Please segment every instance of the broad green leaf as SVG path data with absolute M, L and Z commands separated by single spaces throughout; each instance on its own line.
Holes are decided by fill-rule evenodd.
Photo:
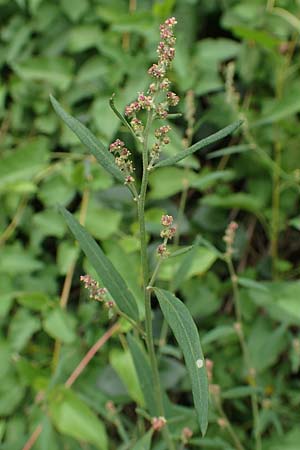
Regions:
M 300 86 L 299 81 L 295 83 L 290 85 L 285 93 L 281 99 L 275 99 L 269 102 L 263 112 L 261 118 L 252 125 L 254 127 L 273 123 L 281 120 L 286 119 L 292 115 L 298 113 L 300 110 Z
M 137 341 L 131 334 L 127 334 L 127 340 L 129 347 L 133 360 L 136 371 L 147 408 L 151 416 L 155 416 L 157 412 L 156 406 L 153 393 L 153 381 L 151 369 L 149 361 L 145 351 Z
M 121 212 L 110 208 L 104 207 L 93 199 L 90 200 L 87 210 L 85 225 L 86 229 L 97 239 L 101 240 L 105 240 L 118 231 L 120 223 L 122 217 Z M 105 220 L 102 219 L 105 218 Z
M 185 255 L 184 252 L 180 254 L 175 258 L 169 258 L 165 260 L 160 269 L 158 277 L 159 279 L 167 281 L 171 280 L 174 276 L 174 273 L 184 264 L 185 268 L 181 268 L 181 273 L 180 274 L 181 280 L 185 280 L 190 278 L 196 275 L 201 275 L 207 271 L 213 264 L 216 260 L 218 255 L 211 249 L 200 246 L 197 245 L 193 257 L 189 258 L 189 255 Z M 183 261 L 190 261 L 190 264 L 183 263 Z
M 40 56 L 28 58 L 21 62 L 14 65 L 14 69 L 19 76 L 25 80 L 38 81 L 43 81 L 51 84 L 59 89 L 65 90 L 69 85 L 72 79 L 73 69 L 74 64 L 71 58 L 59 57 L 54 57 L 53 55 L 49 57 Z
M 48 309 L 51 304 L 51 303 L 48 297 L 45 293 L 41 292 L 33 292 L 27 291 L 29 292 L 20 293 L 17 297 L 17 299 L 18 303 L 27 308 L 36 311 L 43 311 Z
M 160 167 L 172 165 L 180 161 L 190 155 L 201 149 L 222 139 L 226 137 L 232 133 L 238 128 L 239 128 L 243 121 L 239 120 L 230 125 L 207 137 L 201 140 L 187 149 L 169 158 L 167 158 L 157 163 L 154 167 Z
M 221 325 L 213 329 L 204 335 L 202 339 L 202 345 L 204 346 L 219 340 L 225 341 L 225 339 L 229 336 L 237 336 L 236 332 L 232 326 Z
M 295 325 L 300 325 L 300 310 L 299 306 L 300 290 L 300 281 L 290 281 L 288 282 L 272 282 L 258 283 L 267 289 L 254 289 L 251 287 L 247 286 L 248 290 L 248 296 L 253 302 L 266 309 L 270 315 L 272 317 L 277 320 Z
M 59 307 L 48 313 L 46 318 L 43 323 L 43 327 L 46 332 L 52 337 L 61 341 L 67 344 L 72 343 L 76 339 L 75 326 L 75 322 L 73 318 L 65 311 Z
M 244 27 L 238 26 L 233 28 L 233 33 L 239 38 L 250 41 L 253 46 L 254 42 L 264 47 L 268 48 L 272 48 L 276 47 L 280 44 L 280 40 L 268 32 L 264 30 L 259 30 L 248 27 L 242 26 Z
M 139 406 L 144 406 L 144 399 L 135 368 L 130 352 L 128 350 L 124 351 L 120 349 L 114 348 L 110 353 L 109 359 L 111 365 L 117 373 L 126 388 L 129 395 Z
M 1 380 L 0 389 L 0 416 L 6 417 L 12 414 L 23 398 L 26 390 L 24 386 L 20 383 L 19 379 L 11 375 Z
M 275 436 L 270 440 L 264 443 L 263 450 L 299 450 L 300 432 L 299 425 L 295 425 L 294 428 L 289 431 L 282 436 L 279 437 L 278 435 Z
M 74 236 L 79 242 L 82 249 L 93 266 L 105 287 L 107 288 L 120 310 L 135 320 L 139 318 L 137 305 L 135 299 L 124 280 L 107 257 L 106 257 L 101 248 L 92 237 L 77 221 L 66 209 L 61 207 L 60 210 L 65 218 L 68 225 Z
M 70 0 L 61 0 L 60 5 L 62 9 L 65 13 L 68 18 L 74 22 L 78 21 L 80 18 L 88 8 L 89 6 L 88 0 L 72 0 L 70 3 Z
M 82 24 L 72 28 L 68 36 L 68 50 L 74 53 L 78 52 L 82 52 L 90 48 L 97 47 L 102 39 L 101 29 L 98 25 L 86 24 Z
M 113 155 L 107 149 L 81 122 L 70 115 L 64 110 L 56 99 L 52 96 L 49 96 L 54 109 L 56 112 L 66 124 L 77 136 L 80 140 L 89 150 L 95 157 L 101 166 L 105 169 L 117 179 L 122 182 L 124 182 L 124 176 L 115 164 Z
M 132 449 L 133 450 L 151 450 L 151 443 L 152 439 L 153 431 L 151 428 L 142 438 L 137 441 Z
M 254 213 L 261 213 L 263 205 L 263 200 L 260 198 L 251 194 L 246 193 L 242 192 L 236 192 L 238 193 L 229 194 L 221 196 L 216 194 L 207 195 L 202 202 L 205 205 L 227 209 L 236 208 L 253 212 Z
M 9 330 L 9 340 L 14 351 L 21 351 L 27 344 L 34 333 L 38 331 L 41 327 L 39 318 L 30 313 L 27 309 L 23 308 L 19 308 L 10 323 Z
M 224 170 L 220 171 L 216 171 L 198 176 L 197 179 L 193 180 L 190 186 L 201 191 L 203 191 L 211 188 L 216 184 L 222 182 L 231 181 L 236 177 L 236 173 L 232 170 Z
M 79 441 L 83 441 L 91 444 L 100 450 L 108 450 L 108 443 L 105 428 L 102 422 L 90 408 L 73 392 L 69 389 L 62 387 L 56 387 L 49 397 L 49 413 L 52 421 L 60 433 L 73 437 Z
M 207 66 L 214 66 L 218 63 L 232 58 L 236 56 L 240 50 L 241 44 L 234 40 L 225 38 L 218 38 L 216 39 L 209 38 L 205 39 L 202 39 L 196 43 L 196 59 L 199 61 L 200 67 L 203 63 Z
M 190 186 L 197 182 L 198 177 L 196 173 L 190 170 L 185 170 L 184 168 L 174 167 L 164 167 L 150 173 L 149 182 L 151 189 L 149 194 L 149 198 L 157 200 L 159 199 L 168 198 L 173 195 L 183 190 L 185 185 L 187 184 Z
M 252 366 L 258 374 L 263 372 L 277 363 L 287 344 L 287 324 L 281 324 L 275 330 L 263 317 L 259 317 L 252 325 L 248 342 L 249 355 Z
M 300 216 L 297 216 L 289 220 L 289 224 L 299 231 L 300 231 Z
M 162 289 L 154 288 L 154 290 L 165 318 L 173 332 L 178 343 L 183 353 L 192 385 L 192 390 L 194 402 L 202 434 L 204 435 L 206 431 L 208 422 L 208 383 L 205 365 L 205 362 L 200 343 L 199 334 L 190 312 L 182 302 L 170 292 Z
M 41 170 L 45 168 L 49 155 L 47 148 L 47 141 L 43 138 L 37 138 L 27 142 L 14 151 L 5 152 L 2 158 L 0 158 L 0 191 L 11 190 L 19 183 L 27 181 L 32 181 L 33 177 Z

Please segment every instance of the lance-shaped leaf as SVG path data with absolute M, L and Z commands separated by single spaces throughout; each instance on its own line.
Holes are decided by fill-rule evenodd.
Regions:
M 155 401 L 153 393 L 153 379 L 150 364 L 148 358 L 144 350 L 141 346 L 131 334 L 127 334 L 127 340 L 134 364 L 137 374 L 142 393 L 144 397 L 145 403 L 149 412 L 154 417 L 157 413 Z
M 163 314 L 168 324 L 172 330 L 177 341 L 183 353 L 185 360 L 187 369 L 191 379 L 193 398 L 202 434 L 204 435 L 206 431 L 208 422 L 208 383 L 204 359 L 200 343 L 199 335 L 196 326 L 188 309 L 178 298 L 168 291 L 161 289 L 153 288 L 159 302 Z
M 197 142 L 187 149 L 180 152 L 171 157 L 165 159 L 157 163 L 154 167 L 160 167 L 172 165 L 178 162 L 197 151 L 226 137 L 232 133 L 242 124 L 242 120 L 238 120 L 230 125 L 207 137 Z
M 76 134 L 79 139 L 88 149 L 95 157 L 101 166 L 117 179 L 122 182 L 126 179 L 122 173 L 115 164 L 113 155 L 109 152 L 102 142 L 97 139 L 92 132 L 85 127 L 81 122 L 73 117 L 64 110 L 59 103 L 54 97 L 50 95 L 50 99 L 53 107 L 56 112 L 60 117 L 72 131 Z
M 105 287 L 106 287 L 120 310 L 136 321 L 138 320 L 138 308 L 134 297 L 124 280 L 108 258 L 106 257 L 101 248 L 92 237 L 65 208 L 61 207 L 59 208 L 64 217 L 72 233 L 79 243 L 81 248 L 96 271 Z

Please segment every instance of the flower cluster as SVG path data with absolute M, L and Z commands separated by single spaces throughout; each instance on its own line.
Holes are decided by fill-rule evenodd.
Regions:
M 134 169 L 131 159 L 129 157 L 131 156 L 131 152 L 125 147 L 125 143 L 119 139 L 118 139 L 111 144 L 110 145 L 110 152 L 114 153 L 116 155 L 115 158 L 115 162 L 116 164 L 119 168 L 125 175 L 125 184 L 133 183 L 134 179 L 132 175 L 131 174 L 133 173 Z
M 167 249 L 167 242 L 168 240 L 173 238 L 176 232 L 176 227 L 172 226 L 173 222 L 173 217 L 168 215 L 163 215 L 161 219 L 161 223 L 164 227 L 161 231 L 160 235 L 164 240 L 164 242 L 158 246 L 157 251 L 158 255 L 162 257 L 166 257 L 169 256 L 169 252 Z
M 159 159 L 159 156 L 163 147 L 171 142 L 170 141 L 168 134 L 171 129 L 172 128 L 168 125 L 164 125 L 156 129 L 155 132 L 156 141 L 153 145 L 150 152 L 151 161 L 151 165 L 154 162 Z
M 191 439 L 193 435 L 193 431 L 188 427 L 184 427 L 182 430 L 181 434 L 181 438 L 182 442 L 184 445 L 188 444 L 189 440 Z
M 98 282 L 95 280 L 89 275 L 84 275 L 80 276 L 80 281 L 82 281 L 84 285 L 85 288 L 88 289 L 90 298 L 100 302 L 104 301 L 107 294 L 107 290 L 106 288 L 102 288 L 100 287 Z
M 223 238 L 226 244 L 226 255 L 231 256 L 233 253 L 233 245 L 236 233 L 237 227 L 238 229 L 238 224 L 232 220 L 226 229 L 225 234 Z
M 157 417 L 153 417 L 151 421 L 153 431 L 159 431 L 165 426 L 167 422 L 165 418 L 161 416 Z
M 133 131 L 139 140 L 143 143 L 144 124 L 136 115 L 142 111 L 152 111 L 153 118 L 166 119 L 168 115 L 169 108 L 178 104 L 179 98 L 174 92 L 170 91 L 170 81 L 165 75 L 175 56 L 175 46 L 176 39 L 173 33 L 173 27 L 177 23 L 176 19 L 173 17 L 166 20 L 160 27 L 160 34 L 161 40 L 158 45 L 157 49 L 158 57 L 158 61 L 149 68 L 148 73 L 153 79 L 146 93 L 140 92 L 136 100 L 129 104 L 125 109 L 125 115 L 129 120 Z M 154 161 L 158 159 L 163 146 L 169 144 L 170 140 L 167 134 L 171 127 L 161 127 L 156 130 L 156 136 L 157 140 L 153 145 L 150 151 L 151 162 L 150 167 Z

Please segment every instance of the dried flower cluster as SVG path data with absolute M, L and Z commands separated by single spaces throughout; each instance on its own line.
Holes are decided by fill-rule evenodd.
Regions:
M 132 130 L 139 141 L 144 143 L 144 136 L 145 126 L 140 118 L 136 115 L 143 111 L 152 112 L 152 119 L 167 119 L 169 108 L 178 104 L 179 98 L 175 93 L 169 90 L 170 86 L 170 81 L 166 76 L 167 71 L 175 56 L 175 46 L 176 39 L 173 33 L 173 27 L 177 23 L 176 19 L 173 17 L 166 20 L 160 27 L 160 34 L 161 40 L 157 46 L 158 61 L 149 68 L 148 73 L 153 80 L 150 84 L 146 93 L 140 92 L 136 100 L 129 104 L 125 109 L 125 115 L 129 120 Z M 110 147 L 110 151 L 117 151 L 120 153 L 116 158 L 116 162 L 119 167 L 126 175 L 126 184 L 134 182 L 132 174 L 133 167 L 131 162 L 128 158 L 131 153 L 123 146 L 121 147 L 117 144 L 123 141 L 116 140 Z M 159 127 L 155 131 L 155 142 L 150 150 L 150 160 L 149 169 L 158 159 L 163 147 L 171 142 L 168 134 L 171 128 L 167 125 Z
M 164 227 L 161 231 L 160 235 L 164 240 L 164 242 L 158 246 L 157 251 L 158 255 L 162 257 L 166 257 L 169 256 L 169 252 L 167 249 L 167 242 L 168 240 L 173 238 L 176 232 L 176 227 L 172 226 L 173 222 L 173 217 L 169 215 L 163 215 L 161 219 L 161 223 Z
M 118 139 L 111 144 L 110 145 L 110 152 L 114 153 L 116 155 L 115 158 L 115 162 L 116 164 L 119 168 L 125 175 L 125 184 L 128 184 L 134 182 L 134 179 L 132 175 L 134 168 L 131 159 L 130 160 L 131 152 L 125 147 L 125 143 L 119 139 Z
M 80 276 L 80 281 L 83 282 L 85 288 L 88 289 L 89 293 L 89 297 L 94 300 L 101 302 L 104 302 L 104 306 L 108 308 L 109 309 L 113 308 L 115 306 L 115 302 L 112 300 L 108 300 L 107 297 L 108 292 L 106 288 L 102 287 L 100 287 L 98 282 L 91 277 L 89 274 Z
M 80 276 L 80 281 L 82 281 L 84 285 L 85 288 L 88 289 L 90 298 L 101 302 L 105 300 L 105 296 L 107 295 L 107 290 L 106 288 L 102 288 L 100 287 L 98 282 L 91 277 L 89 274 Z
M 237 227 L 238 229 L 238 224 L 232 220 L 226 229 L 225 234 L 223 238 L 226 244 L 226 254 L 227 256 L 231 256 L 233 253 L 234 252 L 233 245 L 236 233 Z

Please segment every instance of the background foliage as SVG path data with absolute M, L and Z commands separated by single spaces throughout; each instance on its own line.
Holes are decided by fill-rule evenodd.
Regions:
M 299 181 L 300 177 L 299 140 L 300 83 L 299 76 L 300 1 L 230 0 L 177 0 L 128 2 L 124 0 L 27 0 L 0 0 L 0 152 L 0 299 L 1 340 L 0 345 L 0 432 L 3 450 L 21 448 L 38 423 L 43 423 L 43 431 L 34 448 L 38 450 L 131 448 L 142 432 L 141 419 L 137 428 L 133 401 L 143 408 L 143 399 L 128 349 L 119 350 L 123 334 L 116 334 L 93 360 L 70 391 L 61 387 L 88 349 L 111 326 L 108 314 L 89 300 L 79 284 L 79 274 L 92 271 L 71 237 L 56 207 L 59 202 L 78 215 L 126 279 L 138 299 L 140 295 L 137 223 L 128 193 L 95 163 L 75 137 L 60 121 L 50 106 L 49 93 L 53 93 L 69 111 L 92 129 L 108 145 L 118 135 L 131 142 L 108 106 L 110 95 L 116 91 L 116 104 L 121 109 L 148 85 L 146 70 L 155 59 L 158 24 L 172 13 L 177 17 L 177 53 L 171 76 L 175 89 L 181 96 L 181 111 L 186 118 L 195 115 L 194 142 L 239 118 L 245 120 L 241 132 L 175 167 L 162 167 L 151 175 L 147 219 L 150 249 L 156 249 L 161 213 L 178 215 L 182 189 L 188 199 L 180 226 L 181 244 L 191 244 L 199 234 L 220 250 L 224 250 L 223 235 L 229 220 L 234 219 L 239 223 L 234 261 L 240 277 L 242 309 L 253 366 L 257 374 L 264 448 L 296 450 L 299 441 L 300 285 L 298 280 L 300 251 Z M 243 368 L 234 323 L 230 281 L 225 265 L 217 259 L 215 251 L 203 244 L 194 252 L 193 260 L 181 279 L 171 280 L 183 256 L 166 263 L 160 275 L 161 286 L 174 282 L 198 324 L 206 357 L 214 361 L 214 383 L 221 385 L 223 408 L 246 447 L 251 431 L 249 380 Z M 180 412 L 182 419 L 173 427 L 176 434 L 187 424 L 195 431 L 191 446 L 216 449 L 232 449 L 230 437 L 218 422 L 219 414 L 212 406 L 207 437 L 201 441 L 191 407 L 190 386 L 180 355 L 160 334 L 161 316 L 156 314 L 156 336 L 160 341 L 162 381 L 173 402 L 186 405 Z M 171 152 L 180 151 L 187 126 L 187 119 L 179 119 L 173 126 Z M 110 399 L 120 406 L 118 414 L 112 413 L 105 405 Z M 188 91 L 194 92 L 194 106 L 187 96 Z

